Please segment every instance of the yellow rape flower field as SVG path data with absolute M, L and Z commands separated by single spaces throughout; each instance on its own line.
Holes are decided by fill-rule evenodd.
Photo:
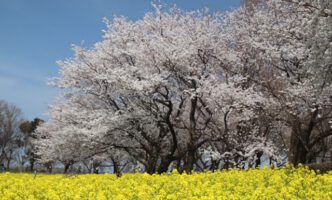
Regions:
M 107 174 L 103 175 L 79 175 L 75 176 L 38 174 L 20 174 L 6 173 L 0 174 L 0 200 L 19 199 L 25 200 L 40 199 L 62 200 L 71 199 L 95 199 L 99 200 L 114 199 L 124 200 L 125 199 L 140 199 L 144 200 L 151 199 L 203 199 L 207 200 L 218 199 L 266 199 L 270 200 L 275 199 L 321 199 L 328 200 L 332 199 L 332 172 L 325 174 L 318 174 L 305 168 L 296 169 L 292 168 L 286 168 L 282 169 L 266 169 L 241 171 L 237 170 L 233 170 L 218 172 L 195 173 L 191 175 L 181 175 L 175 172 L 168 174 L 159 175 L 137 174 L 125 174 L 119 178 L 114 175 Z

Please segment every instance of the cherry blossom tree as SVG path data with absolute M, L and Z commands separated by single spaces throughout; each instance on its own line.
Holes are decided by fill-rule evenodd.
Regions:
M 244 7 L 225 14 L 202 11 L 184 12 L 175 7 L 167 9 L 159 5 L 155 5 L 155 11 L 146 14 L 142 20 L 131 21 L 123 17 L 117 17 L 112 20 L 104 20 L 107 26 L 102 41 L 97 43 L 90 49 L 74 46 L 74 58 L 59 62 L 61 76 L 53 79 L 51 83 L 64 91 L 57 101 L 50 109 L 50 120 L 38 128 L 40 138 L 36 141 L 40 149 L 38 153 L 43 161 L 60 160 L 66 165 L 101 155 L 113 162 L 114 166 L 126 160 L 134 160 L 133 164 L 141 164 L 148 173 L 164 173 L 173 165 L 180 171 L 185 171 L 237 167 L 242 168 L 262 165 L 262 157 L 267 157 L 270 163 L 280 164 L 285 158 L 287 148 L 289 148 L 289 161 L 293 163 L 306 163 L 329 151 L 327 144 L 331 135 L 331 40 L 331 3 L 327 1 L 314 1 L 302 2 L 283 0 L 270 0 L 251 3 L 250 8 Z
M 189 173 L 193 168 L 199 157 L 198 150 L 211 143 L 225 142 L 233 130 L 238 133 L 241 128 L 247 127 L 249 131 L 243 132 L 256 141 L 255 126 L 250 127 L 246 125 L 259 111 L 273 102 L 265 98 L 262 93 L 251 87 L 242 87 L 243 77 L 239 74 L 232 73 L 234 57 L 227 41 L 228 34 L 223 27 L 223 16 L 219 14 L 210 14 L 206 12 L 184 12 L 176 8 L 164 11 L 162 7 L 156 6 L 156 12 L 147 14 L 141 21 L 132 22 L 124 18 L 116 18 L 111 21 L 106 21 L 108 28 L 105 32 L 104 39 L 89 50 L 74 46 L 75 55 L 73 59 L 59 62 L 62 76 L 54 79 L 53 84 L 66 90 L 60 103 L 50 110 L 51 120 L 39 129 L 50 137 L 49 145 L 70 152 L 75 149 L 78 154 L 76 146 L 62 146 L 53 140 L 66 145 L 74 145 L 75 141 L 67 141 L 71 138 L 83 146 L 84 144 L 95 149 L 115 150 L 114 155 L 120 152 L 132 157 L 145 166 L 145 170 L 150 173 L 167 171 L 172 162 L 176 161 Z M 73 159 L 80 157 L 74 153 L 57 152 L 50 154 L 58 156 L 67 155 Z M 248 96 L 245 100 L 241 95 Z M 235 137 L 242 137 L 234 133 Z M 78 153 L 87 154 L 83 151 Z
M 251 6 L 250 13 L 245 9 L 240 9 L 229 15 L 227 20 L 231 35 L 230 42 L 233 46 L 237 56 L 243 66 L 244 72 L 252 84 L 261 85 L 261 90 L 271 94 L 280 105 L 280 115 L 275 120 L 283 121 L 291 131 L 288 161 L 295 164 L 313 162 L 327 146 L 322 144 L 332 136 L 331 128 L 328 123 L 331 119 L 331 79 L 331 61 L 332 57 L 331 44 L 331 10 L 332 6 L 331 1 L 299 1 L 283 0 L 275 1 L 271 0 L 256 4 Z

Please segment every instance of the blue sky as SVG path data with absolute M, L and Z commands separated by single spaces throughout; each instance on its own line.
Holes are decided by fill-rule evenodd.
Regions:
M 102 35 L 102 31 L 105 27 L 102 21 L 103 17 L 111 19 L 114 15 L 121 16 L 125 16 L 130 19 L 135 20 L 142 18 L 144 14 L 152 9 L 150 0 L 0 0 L 0 99 L 13 103 L 22 109 L 25 118 L 30 120 L 36 117 L 47 119 L 46 113 L 48 105 L 50 105 L 60 90 L 48 86 L 46 81 L 50 78 L 58 75 L 58 68 L 56 64 L 57 61 L 72 57 L 71 44 L 82 44 L 86 47 L 92 46 L 96 42 L 101 40 Z M 164 0 L 161 2 L 171 5 L 175 4 L 179 7 L 185 10 L 195 10 L 207 7 L 212 11 L 223 10 L 228 10 L 240 6 L 240 0 Z

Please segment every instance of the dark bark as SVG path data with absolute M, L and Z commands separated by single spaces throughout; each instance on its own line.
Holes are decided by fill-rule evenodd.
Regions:
M 111 157 L 111 158 L 113 165 L 113 173 L 116 174 L 120 173 L 119 165 L 115 159 Z
M 158 168 L 158 174 L 161 174 L 167 172 L 170 165 L 175 159 L 176 158 L 171 155 L 166 156 L 163 160 L 162 158 L 162 160 L 159 167 Z
M 32 158 L 30 160 L 30 172 L 33 172 L 35 160 Z
M 184 166 L 182 164 L 182 159 L 177 159 L 176 162 L 176 168 L 179 173 L 182 174 L 184 170 Z
M 309 162 L 308 155 L 310 152 L 310 137 L 316 125 L 316 119 L 318 115 L 318 107 L 316 107 L 314 112 L 310 115 L 310 120 L 307 125 L 306 128 L 301 128 L 303 127 L 302 123 L 300 119 L 296 119 L 293 123 L 292 131 L 290 141 L 290 147 L 288 157 L 288 162 L 292 164 L 297 165 L 300 163 L 305 164 Z
M 185 167 L 185 171 L 187 174 L 191 174 L 192 171 L 194 166 L 195 160 L 195 151 L 191 150 L 189 150 L 186 157 Z
M 10 168 L 10 163 L 11 159 L 8 159 L 6 164 L 6 168 L 9 172 Z
M 307 152 L 303 143 L 302 141 L 301 143 L 301 133 L 299 133 L 299 131 L 294 128 L 293 129 L 291 135 L 290 142 L 290 146 L 288 154 L 288 162 L 292 164 L 297 165 L 300 163 L 306 163 L 306 160 Z
M 69 169 L 72 164 L 70 163 L 66 163 L 64 167 L 64 173 L 66 174 L 67 173 Z
M 120 169 L 120 165 L 117 160 L 112 157 L 111 158 L 113 165 L 113 173 L 116 174 L 116 175 L 118 178 L 122 176 L 121 170 Z
M 261 158 L 263 154 L 263 152 L 262 151 L 258 151 L 256 154 L 257 158 L 255 162 L 255 168 L 258 168 L 261 164 Z
M 13 154 L 13 150 L 11 148 L 8 153 L 10 154 L 8 155 L 5 154 L 7 162 L 6 163 L 6 167 L 9 172 L 10 168 L 10 164 L 12 159 Z
M 191 103 L 189 117 L 189 132 L 190 140 L 188 146 L 188 151 L 186 156 L 185 169 L 186 173 L 189 174 L 190 174 L 193 169 L 193 168 L 195 161 L 195 152 L 197 148 L 194 148 L 194 144 L 196 141 L 196 116 L 195 118 L 196 113 L 198 98 L 197 96 L 196 96 L 191 99 Z M 196 87 L 196 82 L 192 80 L 192 84 L 195 89 Z
M 213 173 L 217 168 L 218 170 L 218 164 L 219 162 L 215 160 L 212 160 L 211 166 L 210 169 Z
M 307 166 L 311 169 L 317 171 L 319 170 L 321 173 L 325 173 L 331 171 L 332 171 L 332 162 L 326 162 L 328 163 L 314 164 L 308 164 Z
M 51 174 L 53 170 L 53 167 L 51 166 L 50 165 L 47 169 L 48 173 Z
M 228 159 L 227 158 L 224 162 L 224 164 L 222 168 L 227 170 L 228 169 L 232 166 L 231 165 Z
M 147 173 L 152 175 L 153 174 L 156 172 L 156 168 L 154 163 L 150 163 L 147 167 L 146 165 L 146 171 Z

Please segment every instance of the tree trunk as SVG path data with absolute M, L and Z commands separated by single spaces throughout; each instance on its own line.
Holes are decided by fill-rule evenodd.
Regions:
M 34 166 L 34 161 L 35 163 L 34 159 L 30 159 L 30 172 L 33 172 Z
M 296 165 L 301 164 L 299 163 L 306 164 L 307 162 L 307 153 L 308 153 L 304 146 L 301 143 L 298 139 L 296 140 L 298 140 L 296 144 L 291 149 L 290 147 L 289 156 L 289 163 Z
M 307 166 L 311 169 L 316 171 L 318 170 L 322 173 L 326 173 L 330 171 L 332 171 L 332 162 L 325 162 L 327 163 L 315 164 L 316 163 L 312 164 L 308 164 Z
M 297 165 L 300 163 L 301 163 L 305 164 L 307 159 L 306 158 L 308 153 L 303 144 L 303 141 L 300 140 L 300 138 L 303 138 L 303 134 L 298 130 L 299 129 L 293 128 L 291 135 L 290 141 L 290 145 L 288 155 L 288 162 L 296 166 Z
M 317 124 L 316 119 L 318 115 L 318 107 L 317 105 L 314 111 L 314 112 L 310 114 L 310 121 L 306 122 L 303 123 L 303 120 L 299 119 L 295 119 L 295 120 L 292 125 L 292 131 L 290 140 L 290 147 L 289 151 L 288 158 L 289 163 L 296 165 L 300 163 L 304 164 L 308 163 L 308 154 L 310 150 L 309 147 L 311 134 Z M 303 128 L 304 126 L 302 125 L 307 125 Z
M 120 173 L 119 165 L 118 164 L 115 160 L 116 159 L 111 158 L 113 165 L 113 173 L 116 174 Z
M 184 170 L 184 166 L 182 164 L 182 159 L 179 159 L 175 162 L 177 162 L 176 168 L 179 173 L 182 174 Z
M 10 157 L 7 161 L 6 168 L 7 171 L 11 170 L 10 169 L 10 165 L 11 159 Z
M 47 170 L 49 174 L 51 174 L 53 169 L 52 165 L 50 165 Z
M 290 141 L 290 146 L 288 156 L 288 162 L 296 166 L 297 165 L 301 163 L 303 164 L 307 164 L 308 162 L 308 150 L 307 150 L 305 145 L 308 145 L 307 134 L 307 133 L 303 131 L 302 133 L 292 132 L 291 138 Z M 302 138 L 302 142 L 301 140 L 300 138 Z
M 261 163 L 261 158 L 263 154 L 263 153 L 264 152 L 260 151 L 256 153 L 257 158 L 255 162 L 255 168 L 256 168 L 260 167 Z
M 158 168 L 157 172 L 159 173 L 157 174 L 161 174 L 167 172 L 169 165 L 165 164 L 166 163 L 161 163 L 161 164 Z
M 218 167 L 218 162 L 216 160 L 212 160 L 211 167 L 210 169 L 213 173 Z
M 112 156 L 111 158 L 113 165 L 113 173 L 116 174 L 116 175 L 118 178 L 122 176 L 122 174 L 120 170 L 119 164 Z
M 151 154 L 150 152 L 150 156 L 147 161 L 146 172 L 149 174 L 154 174 L 156 172 L 156 168 L 157 158 L 153 155 L 153 151 Z
M 71 165 L 70 163 L 66 163 L 64 167 L 64 173 L 66 174 L 68 171 Z
M 162 160 L 159 167 L 158 168 L 158 174 L 161 174 L 167 172 L 170 165 L 174 159 L 170 156 L 168 156 Z
M 185 165 L 185 170 L 187 174 L 191 174 L 191 172 L 192 172 L 195 161 L 195 151 L 190 150 L 189 152 L 188 150 L 187 157 Z
M 53 167 L 53 163 L 51 162 L 46 162 L 48 163 L 44 163 L 43 165 L 46 169 L 47 172 L 52 173 Z
M 198 99 L 196 95 L 195 97 L 191 99 L 191 104 L 189 116 L 190 123 L 189 125 L 189 129 L 190 143 L 188 144 L 188 148 L 187 157 L 185 165 L 185 170 L 187 174 L 190 174 L 193 169 L 194 164 L 195 160 L 195 151 L 194 144 L 196 141 L 197 140 L 196 135 L 196 121 L 195 114 L 196 112 Z M 195 89 L 196 87 L 196 83 L 195 81 L 191 81 Z

